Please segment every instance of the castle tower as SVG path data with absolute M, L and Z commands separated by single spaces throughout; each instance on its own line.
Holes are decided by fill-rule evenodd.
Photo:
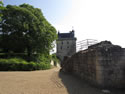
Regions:
M 76 54 L 76 38 L 74 36 L 74 30 L 73 30 L 68 33 L 62 33 L 58 32 L 57 48 L 57 55 L 62 61 L 64 58 L 64 56 L 72 56 L 75 52 Z

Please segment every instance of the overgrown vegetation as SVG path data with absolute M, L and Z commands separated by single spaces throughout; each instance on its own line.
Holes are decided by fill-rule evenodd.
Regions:
M 0 1 L 0 10 L 3 10 L 4 8 L 2 1 Z M 1 20 L 2 15 L 2 11 L 0 11 L 0 22 L 2 19 Z
M 57 37 L 56 30 L 45 18 L 42 13 L 40 9 L 36 8 L 35 8 L 32 6 L 27 4 L 23 4 L 19 6 L 7 5 L 6 8 L 1 12 L 3 13 L 2 20 L 2 31 L 0 32 L 1 36 L 1 48 L 3 52 L 8 53 L 27 53 L 27 54 L 29 58 L 29 62 L 33 55 L 34 54 L 38 55 L 36 56 L 38 57 L 44 54 L 49 54 L 49 52 L 52 48 L 53 46 L 53 42 Z
M 56 62 L 60 62 L 56 55 L 56 53 L 55 53 L 50 56 L 52 56 L 52 60 L 54 60 Z
M 2 71 L 9 70 L 30 70 L 45 69 L 49 69 L 50 67 L 50 60 L 52 59 L 51 55 L 49 55 L 50 50 L 54 47 L 53 40 L 54 42 L 57 38 L 56 29 L 47 21 L 43 15 L 43 14 L 40 9 L 34 7 L 28 4 L 23 4 L 18 6 L 8 5 L 5 7 L 4 8 L 2 2 L 0 2 L 0 10 L 1 8 L 0 15 L 1 21 L 0 21 L 2 26 L 2 30 L 0 30 L 0 70 L 4 70 Z
M 34 62 L 28 62 L 22 59 L 16 58 L 12 58 L 10 59 L 0 59 L 0 71 L 28 71 L 39 70 L 43 69 L 41 70 L 50 69 L 51 67 L 51 65 L 49 63 L 43 62 L 38 63 Z

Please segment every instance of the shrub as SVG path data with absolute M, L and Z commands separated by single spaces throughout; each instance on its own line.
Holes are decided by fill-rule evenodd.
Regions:
M 60 61 L 57 57 L 56 54 L 52 54 L 51 56 L 53 61 L 54 61 L 54 66 L 57 66 L 57 63 L 60 63 Z
M 29 58 L 27 55 L 26 53 L 0 53 L 0 59 L 13 58 L 21 58 L 27 61 L 29 61 L 30 58 L 30 61 L 32 61 L 36 62 L 37 60 L 37 54 L 33 54 L 32 57 Z
M 46 63 L 40 62 L 41 63 L 32 62 L 28 62 L 22 59 L 16 58 L 13 58 L 9 59 L 0 59 L 0 71 L 27 71 L 38 70 L 42 69 L 43 70 L 52 68 L 50 67 L 52 66 L 48 63 Z

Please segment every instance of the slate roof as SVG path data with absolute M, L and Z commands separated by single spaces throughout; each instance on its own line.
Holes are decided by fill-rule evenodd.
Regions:
M 74 30 L 73 30 L 68 33 L 62 33 L 58 32 L 58 38 L 74 38 Z

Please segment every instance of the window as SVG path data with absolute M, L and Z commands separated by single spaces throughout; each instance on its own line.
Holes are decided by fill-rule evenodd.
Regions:
M 63 45 L 63 40 L 62 43 Z
M 62 49 L 62 46 L 59 48 Z
M 68 40 L 67 43 L 68 44 L 69 44 Z

